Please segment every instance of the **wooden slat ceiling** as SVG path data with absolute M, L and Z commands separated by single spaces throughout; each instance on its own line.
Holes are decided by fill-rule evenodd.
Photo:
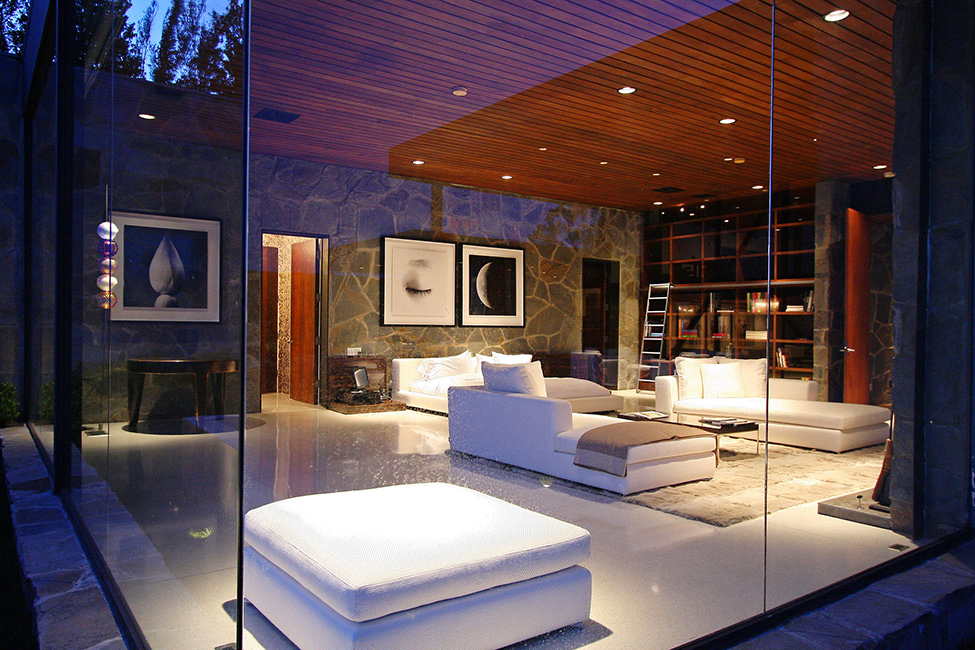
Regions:
M 768 186 L 771 30 L 772 6 L 764 0 L 687 0 L 653 1 L 486 0 L 453 3 L 427 0 L 253 0 L 251 72 L 252 115 L 267 107 L 301 115 L 289 125 L 254 118 L 251 125 L 251 151 L 554 199 L 639 210 L 682 204 L 703 195 L 723 199 L 754 194 L 753 185 Z M 775 111 L 773 189 L 803 187 L 824 179 L 866 180 L 883 176 L 873 165 L 890 164 L 893 133 L 893 98 L 891 88 L 891 38 L 894 0 L 860 0 L 843 3 L 852 15 L 840 23 L 827 23 L 821 17 L 836 7 L 827 0 L 780 0 L 776 6 Z M 615 92 L 625 84 L 638 90 L 629 96 Z M 466 97 L 450 94 L 457 85 L 468 89 Z M 717 123 L 724 116 L 738 119 L 730 126 Z M 743 157 L 744 165 L 724 160 Z

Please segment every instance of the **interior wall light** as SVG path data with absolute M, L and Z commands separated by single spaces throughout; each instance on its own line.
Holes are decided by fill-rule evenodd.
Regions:
M 837 22 L 849 17 L 850 13 L 849 11 L 841 9 L 837 9 L 828 13 L 823 17 L 825 21 L 830 22 Z
M 629 86 L 625 86 L 623 87 L 618 89 L 617 93 L 627 95 L 636 92 L 636 88 Z

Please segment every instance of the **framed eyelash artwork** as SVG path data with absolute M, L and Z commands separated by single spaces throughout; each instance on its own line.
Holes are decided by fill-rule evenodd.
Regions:
M 525 327 L 524 259 L 524 249 L 462 245 L 461 308 L 461 326 Z
M 381 325 L 439 325 L 452 326 L 456 323 L 455 300 L 455 273 L 456 247 L 454 243 L 386 237 L 382 239 L 382 266 L 383 272 L 381 318 Z

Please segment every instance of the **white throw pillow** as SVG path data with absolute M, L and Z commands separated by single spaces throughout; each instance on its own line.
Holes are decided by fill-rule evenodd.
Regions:
M 767 364 L 764 358 L 756 359 L 722 359 L 721 363 L 726 364 L 734 362 L 739 364 L 739 368 L 745 392 L 745 397 L 757 397 L 764 398 L 766 395 L 766 384 Z
M 678 395 L 681 400 L 703 397 L 703 387 L 701 371 L 701 366 L 707 364 L 717 364 L 717 360 L 713 358 L 700 358 L 679 357 L 675 358 L 675 372 L 678 383 Z
M 492 355 L 494 364 L 526 364 L 532 362 L 532 356 L 530 353 L 526 354 L 505 354 L 494 351 Z
M 482 370 L 485 388 L 499 392 L 529 394 L 546 397 L 544 381 L 540 361 L 527 364 L 509 364 L 483 363 Z
M 702 376 L 703 398 L 742 398 L 746 396 L 745 389 L 740 370 L 740 363 L 733 363 L 707 364 L 700 366 L 700 371 Z
M 493 356 L 491 355 L 476 354 L 473 359 L 473 372 L 480 374 L 481 372 L 481 364 L 486 362 L 489 363 L 493 363 Z
M 470 373 L 473 361 L 471 353 L 467 350 L 455 356 L 447 357 L 428 358 L 421 361 L 417 368 L 418 373 L 423 380 L 429 380 L 443 377 Z

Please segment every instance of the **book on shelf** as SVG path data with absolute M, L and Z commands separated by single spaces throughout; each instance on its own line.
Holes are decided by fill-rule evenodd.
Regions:
M 767 340 L 767 330 L 745 330 L 745 340 Z
M 805 312 L 806 310 L 803 305 L 787 305 L 785 311 L 788 312 Z
M 776 365 L 782 368 L 787 368 L 788 366 L 786 355 L 781 347 L 776 349 Z

